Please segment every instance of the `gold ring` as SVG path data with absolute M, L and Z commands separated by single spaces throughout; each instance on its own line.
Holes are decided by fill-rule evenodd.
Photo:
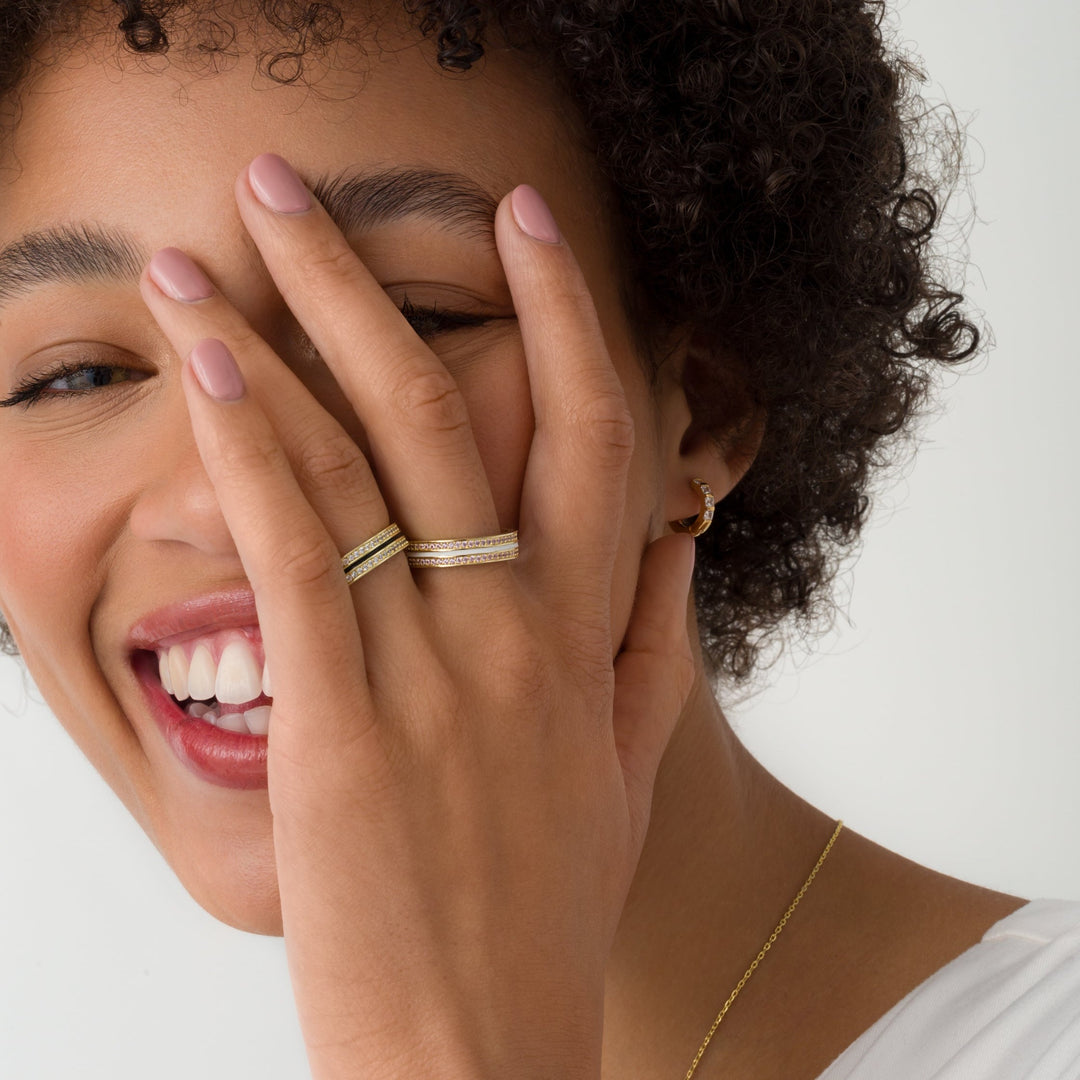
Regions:
M 469 538 L 410 541 L 406 550 L 409 567 L 450 567 L 491 563 L 513 560 L 519 556 L 518 532 L 516 530 L 500 534 Z
M 407 548 L 408 540 L 401 532 L 397 524 L 392 523 L 385 528 L 344 555 L 341 560 L 347 583 L 350 585 L 389 559 Z

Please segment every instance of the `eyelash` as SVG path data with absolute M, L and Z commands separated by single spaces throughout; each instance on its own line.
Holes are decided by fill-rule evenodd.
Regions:
M 69 390 L 47 393 L 47 388 L 52 382 L 86 372 L 103 372 L 126 370 L 115 365 L 84 363 L 76 360 L 61 363 L 51 370 L 41 374 L 31 376 L 16 386 L 11 395 L 0 401 L 0 408 L 21 404 L 28 408 L 43 398 L 70 398 L 91 392 L 95 389 L 117 383 L 106 383 L 77 390 Z M 438 308 L 436 304 L 429 307 L 412 304 L 406 294 L 399 309 L 418 335 L 425 339 L 460 328 L 481 326 L 490 321 L 492 317 Z M 119 382 L 137 381 L 125 379 Z

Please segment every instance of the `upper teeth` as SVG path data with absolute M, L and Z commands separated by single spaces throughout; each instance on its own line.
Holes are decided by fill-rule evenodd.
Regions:
M 270 697 L 268 671 L 258 655 L 259 647 L 241 632 L 234 631 L 228 634 L 201 638 L 157 650 L 160 678 L 165 689 L 181 702 L 189 698 L 204 701 L 216 697 L 222 704 L 242 704 L 256 699 L 263 693 Z M 215 661 L 215 651 L 219 658 Z

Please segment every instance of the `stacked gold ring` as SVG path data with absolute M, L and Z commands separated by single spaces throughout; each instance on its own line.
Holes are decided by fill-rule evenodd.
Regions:
M 410 541 L 406 549 L 408 564 L 414 568 L 438 568 L 493 563 L 513 560 L 520 555 L 517 530 L 500 534 L 468 538 Z
M 350 585 L 380 565 L 407 548 L 408 540 L 401 532 L 397 524 L 392 523 L 384 529 L 350 551 L 342 557 L 342 565 L 347 581 Z
M 406 552 L 410 567 L 441 568 L 502 562 L 516 559 L 520 553 L 517 531 L 477 537 L 414 541 L 408 541 L 395 523 L 391 524 L 344 555 L 341 560 L 347 583 L 351 584 L 402 551 Z

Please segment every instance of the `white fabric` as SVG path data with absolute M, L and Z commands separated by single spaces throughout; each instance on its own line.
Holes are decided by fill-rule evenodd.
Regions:
M 821 1075 L 818 1080 L 1080 1080 L 1080 901 L 1035 899 L 992 926 L 976 944 L 920 984 L 851 1044 Z

